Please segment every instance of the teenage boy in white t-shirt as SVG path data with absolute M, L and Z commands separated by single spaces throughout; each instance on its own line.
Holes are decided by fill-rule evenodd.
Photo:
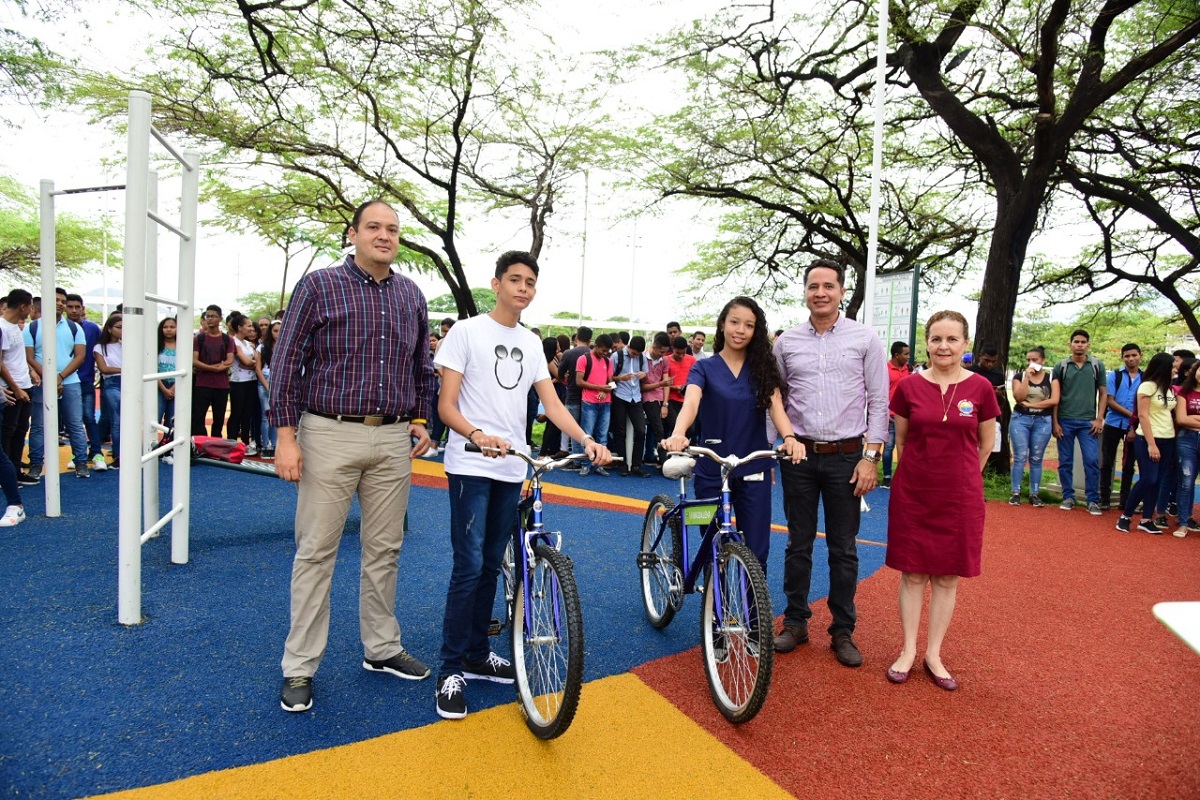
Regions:
M 490 651 L 488 633 L 499 571 L 506 545 L 514 538 L 521 489 L 527 470 L 523 460 L 504 458 L 510 449 L 528 453 L 524 432 L 528 410 L 526 399 L 531 386 L 535 389 L 549 419 L 575 441 L 581 442 L 593 464 L 605 464 L 611 459 L 608 449 L 587 435 L 555 394 L 539 338 L 520 325 L 520 317 L 535 295 L 539 267 L 531 254 L 512 250 L 499 257 L 491 287 L 496 294 L 496 307 L 489 313 L 458 322 L 441 342 L 434 361 L 443 376 L 437 412 L 450 431 L 444 462 L 449 484 L 453 565 L 447 596 L 436 698 L 437 714 L 450 720 L 466 717 L 465 679 L 512 683 L 515 676 L 511 662 Z M 482 448 L 496 448 L 499 452 L 484 452 L 491 460 L 464 449 L 468 440 Z
M 20 325 L 32 311 L 32 295 L 27 291 L 15 288 L 4 301 L 4 309 L 0 319 L 0 379 L 9 398 L 3 408 L 3 419 L 0 428 L 0 483 L 6 498 L 6 508 L 0 519 L 0 527 L 14 526 L 24 520 L 25 516 L 19 492 L 19 466 L 24 445 L 25 431 L 28 427 L 31 407 L 31 401 L 27 390 L 32 386 L 30 372 L 26 358 L 23 335 Z

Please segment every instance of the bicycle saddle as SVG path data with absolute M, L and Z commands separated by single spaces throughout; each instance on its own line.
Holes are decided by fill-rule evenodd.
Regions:
M 662 469 L 663 476 L 670 479 L 691 478 L 696 461 L 693 457 L 685 455 L 672 455 L 664 463 Z

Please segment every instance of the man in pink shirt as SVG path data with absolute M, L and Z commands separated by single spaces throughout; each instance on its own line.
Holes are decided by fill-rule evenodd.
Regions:
M 671 349 L 671 341 L 667 334 L 659 332 L 654 337 L 651 345 L 647 352 L 649 359 L 645 377 L 642 382 L 642 400 L 647 422 L 646 453 L 642 463 L 657 465 L 660 461 L 659 444 L 664 437 L 663 420 L 668 412 L 664 402 L 665 388 L 671 385 L 671 379 L 667 372 L 667 351 Z
M 581 415 L 581 426 L 586 434 L 590 434 L 597 443 L 606 446 L 611 408 L 613 365 L 609 358 L 612 347 L 612 338 L 606 333 L 596 337 L 591 350 L 578 358 L 575 367 L 576 385 L 580 388 L 582 400 Z M 588 476 L 593 469 L 598 475 L 607 477 L 608 473 L 602 466 L 593 467 L 585 463 L 580 472 L 581 476 Z

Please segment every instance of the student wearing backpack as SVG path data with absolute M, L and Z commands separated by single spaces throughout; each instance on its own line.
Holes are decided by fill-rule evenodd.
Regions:
M 56 359 L 57 377 L 49 383 L 59 396 L 59 412 L 68 432 L 76 478 L 90 478 L 87 458 L 87 438 L 83 427 L 81 386 L 78 370 L 85 358 L 86 337 L 82 328 L 64 316 L 67 291 L 56 287 Z M 46 377 L 42 374 L 43 360 L 43 318 L 29 323 L 24 333 L 26 358 L 31 370 L 31 379 L 34 385 L 30 392 L 32 406 L 29 442 L 29 467 L 28 476 L 31 481 L 40 478 L 45 457 L 44 408 L 43 393 Z M 57 447 L 54 464 L 57 469 Z
M 575 346 L 563 352 L 560 363 L 563 382 L 566 387 L 566 395 L 565 404 L 574 419 L 579 423 L 582 418 L 582 397 L 581 390 L 576 381 L 575 366 L 579 358 L 590 350 L 593 332 L 589 326 L 580 326 L 577 330 L 574 340 Z M 582 452 L 576 444 L 570 444 L 572 454 Z M 572 470 L 579 469 L 576 462 L 568 465 L 565 469 Z
M 641 468 L 645 444 L 647 423 L 643 407 L 641 383 L 648 369 L 648 364 L 645 354 L 645 339 L 641 336 L 633 336 L 626 346 L 611 356 L 616 387 L 612 394 L 611 426 L 614 433 L 614 451 L 625 460 L 620 469 L 620 475 L 632 475 L 638 477 L 649 477 Z M 626 420 L 631 422 L 633 431 L 632 452 L 626 452 Z
M 575 365 L 575 381 L 581 392 L 581 428 L 597 442 L 604 446 L 607 440 L 611 410 L 612 364 L 609 360 L 613 339 L 607 334 L 600 334 L 596 339 L 591 351 L 579 357 Z M 594 470 L 599 476 L 608 477 L 608 472 L 601 466 L 595 466 Z M 580 470 L 581 476 L 587 476 L 594 468 L 586 464 Z M 572 446 L 582 448 L 582 444 L 577 443 Z
M 193 436 L 206 434 L 205 419 L 211 407 L 213 420 L 210 436 L 222 438 L 223 429 L 230 388 L 228 372 L 233 364 L 235 346 L 232 337 L 220 330 L 222 311 L 218 305 L 208 305 L 203 316 L 203 330 L 193 338 L 194 391 L 191 427 Z
M 1085 491 L 1088 512 L 1093 515 L 1101 515 L 1099 483 L 1099 437 L 1104 425 L 1103 411 L 1107 404 L 1106 372 L 1102 361 L 1088 354 L 1091 337 L 1086 330 L 1078 329 L 1071 334 L 1070 346 L 1072 355 L 1055 366 L 1051 377 L 1060 385 L 1060 402 L 1053 410 L 1053 434 L 1058 440 L 1059 476 L 1063 494 L 1061 510 L 1072 510 L 1076 502 L 1073 475 L 1075 442 L 1078 440 L 1085 473 Z
M 87 319 L 85 306 L 81 294 L 68 293 L 65 308 L 66 317 L 83 329 L 85 340 L 85 359 L 78 371 L 81 384 L 81 412 L 88 445 L 88 459 L 93 471 L 106 471 L 108 467 L 101 450 L 103 439 L 96 413 L 96 373 L 93 352 L 101 334 L 101 326 Z
M 1124 439 L 1125 444 L 1122 455 L 1121 485 L 1119 495 L 1119 506 L 1123 509 L 1132 485 L 1135 465 L 1133 442 L 1134 430 L 1137 426 L 1136 413 L 1136 392 L 1142 381 L 1143 373 L 1140 367 L 1142 352 L 1136 343 L 1126 343 L 1122 349 L 1123 368 L 1115 371 L 1107 377 L 1107 409 L 1101 443 L 1100 468 L 1100 506 L 1103 511 L 1110 508 L 1114 466 L 1118 444 Z

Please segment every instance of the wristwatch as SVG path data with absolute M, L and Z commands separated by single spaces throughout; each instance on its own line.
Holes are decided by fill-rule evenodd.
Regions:
M 874 450 L 864 450 L 862 457 L 862 459 L 875 464 L 881 460 L 881 452 Z

